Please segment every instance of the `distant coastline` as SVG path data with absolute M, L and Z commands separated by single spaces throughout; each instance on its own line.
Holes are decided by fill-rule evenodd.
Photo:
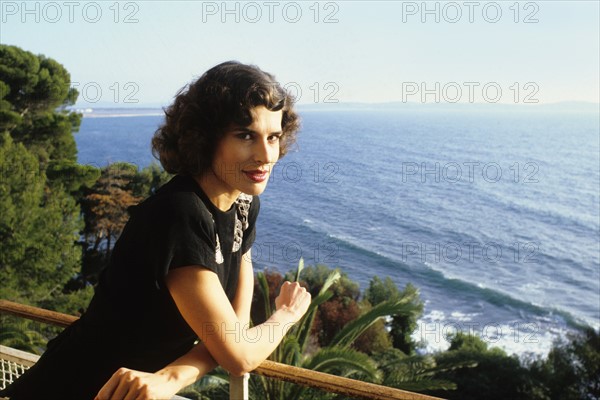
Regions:
M 78 112 L 82 114 L 84 118 L 120 118 L 125 117 L 160 116 L 164 115 L 162 108 L 142 108 L 124 107 L 122 108 L 71 108 L 70 110 Z
M 600 103 L 580 102 L 564 102 L 544 104 L 519 104 L 465 103 L 435 103 L 401 102 L 367 103 L 353 102 L 341 102 L 337 103 L 305 103 L 297 105 L 299 111 L 351 111 L 358 110 L 381 111 L 400 111 L 423 112 L 449 111 L 456 112 L 508 112 L 569 112 L 600 113 Z M 164 116 L 163 108 L 158 106 L 128 107 L 117 107 L 99 104 L 95 107 L 85 105 L 68 108 L 69 110 L 79 112 L 86 118 L 106 118 L 152 116 Z

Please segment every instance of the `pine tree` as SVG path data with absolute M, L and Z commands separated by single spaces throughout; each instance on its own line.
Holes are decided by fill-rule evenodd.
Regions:
M 0 279 L 3 283 L 0 289 L 0 297 L 32 304 L 36 304 L 62 290 L 64 283 L 78 270 L 81 254 L 80 248 L 75 245 L 82 225 L 79 215 L 79 209 L 74 200 L 59 188 L 55 189 L 48 188 L 45 173 L 40 167 L 36 156 L 27 150 L 23 144 L 15 143 L 8 134 L 3 133 L 0 140 Z

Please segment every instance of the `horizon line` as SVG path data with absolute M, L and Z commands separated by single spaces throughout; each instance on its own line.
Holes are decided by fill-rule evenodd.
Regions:
M 360 106 L 394 105 L 397 106 L 403 105 L 410 106 L 465 106 L 469 105 L 474 106 L 525 106 L 529 107 L 536 106 L 556 106 L 563 105 L 600 106 L 600 102 L 595 102 L 579 100 L 569 100 L 545 103 L 502 103 L 480 102 L 458 102 L 454 103 L 446 102 L 405 102 L 398 100 L 394 101 L 373 102 L 355 101 L 326 102 L 310 103 L 299 103 L 295 105 L 298 107 L 307 107 L 311 106 L 320 107 L 331 107 L 347 105 Z M 91 104 L 86 104 L 67 106 L 66 109 L 74 110 L 89 109 L 161 109 L 169 105 L 159 105 L 156 103 L 142 103 L 118 104 L 112 105 L 108 103 L 95 103 Z

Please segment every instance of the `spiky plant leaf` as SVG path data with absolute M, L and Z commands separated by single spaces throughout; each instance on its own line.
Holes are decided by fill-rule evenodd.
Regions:
M 330 273 L 323 284 L 323 285 L 319 293 L 319 295 L 325 293 L 334 283 L 338 282 L 341 277 L 341 272 L 337 269 Z
M 303 353 L 306 348 L 318 306 L 319 306 L 331 298 L 334 294 L 329 289 L 332 285 L 339 281 L 341 277 L 341 273 L 336 269 L 329 274 L 316 297 L 312 299 L 309 309 L 296 326 L 296 334 L 300 348 L 300 352 Z
M 310 334 L 317 310 L 319 306 L 331 298 L 334 294 L 330 291 L 323 292 L 325 293 L 320 293 L 317 297 L 313 298 L 307 312 L 302 318 L 296 326 L 296 334 L 300 348 L 300 352 L 304 352 L 308 343 Z
M 435 379 L 424 379 L 416 381 L 411 381 L 401 382 L 394 384 L 384 384 L 387 386 L 394 387 L 398 389 L 414 392 L 422 392 L 436 390 L 454 390 L 458 387 L 456 384 L 448 380 L 440 379 Z
M 326 348 L 322 348 L 306 361 L 301 367 L 327 373 L 334 373 L 340 376 L 344 376 L 359 375 L 363 378 L 376 382 L 380 380 L 380 374 L 377 368 L 377 363 L 366 354 L 350 348 L 330 347 Z
M 347 348 L 329 347 L 321 349 L 302 364 L 302 368 L 328 373 L 340 376 L 348 377 L 353 376 L 362 380 L 374 382 L 379 382 L 381 379 L 380 373 L 377 368 L 377 364 L 367 355 L 353 349 Z M 305 394 L 309 389 L 306 387 L 297 387 L 290 393 L 289 400 L 300 400 L 305 398 Z
M 304 261 L 302 257 L 301 257 L 299 261 L 298 266 L 296 271 L 295 282 L 299 282 L 299 280 L 301 272 L 304 268 Z
M 0 332 L 0 344 L 20 350 L 39 355 L 43 352 L 43 348 L 45 347 L 47 340 L 41 333 L 33 329 L 27 323 L 25 328 L 16 324 L 14 325 L 10 323 L 2 327 L 2 332 Z
M 435 378 L 438 372 L 446 370 L 446 366 L 442 366 L 438 365 L 434 357 L 430 355 L 406 355 L 396 351 L 396 356 L 390 360 L 379 363 L 379 368 L 384 371 L 385 377 L 382 383 L 384 385 L 410 391 L 419 392 L 435 390 L 452 390 L 456 389 L 456 385 L 452 382 L 448 380 Z M 459 367 L 455 364 L 447 366 L 453 368 Z
M 261 290 L 261 294 L 263 295 L 265 315 L 268 317 L 272 314 L 272 311 L 270 301 L 270 293 L 269 289 L 268 282 L 264 273 L 259 271 L 257 274 L 257 279 Z
M 300 356 L 301 352 L 299 343 L 295 335 L 290 335 L 288 334 L 280 345 L 282 349 L 283 358 L 279 361 L 286 364 L 295 366 L 299 365 L 300 361 Z
M 364 313 L 356 319 L 347 324 L 332 340 L 330 345 L 344 347 L 350 346 L 358 336 L 359 336 L 371 326 L 380 318 L 391 315 L 404 315 L 408 316 L 418 312 L 417 307 L 411 302 L 411 298 L 408 296 L 399 300 L 389 300 L 381 303 Z

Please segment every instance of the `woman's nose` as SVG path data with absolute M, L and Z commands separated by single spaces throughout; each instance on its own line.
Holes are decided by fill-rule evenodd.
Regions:
M 276 162 L 278 157 L 279 148 L 278 144 L 269 143 L 268 139 L 258 140 L 255 148 L 254 157 L 256 162 L 262 164 L 267 164 Z

